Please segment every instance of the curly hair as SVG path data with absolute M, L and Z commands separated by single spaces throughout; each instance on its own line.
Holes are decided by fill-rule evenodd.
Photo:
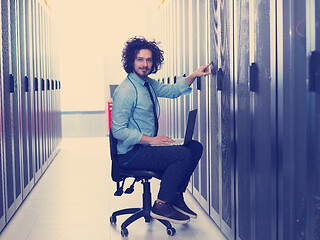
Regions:
M 158 43 L 154 41 L 149 41 L 147 40 L 143 37 L 134 37 L 129 39 L 128 39 L 122 52 L 122 62 L 124 70 L 128 73 L 132 73 L 134 69 L 134 63 L 137 53 L 142 49 L 147 49 L 151 51 L 152 53 L 152 60 L 153 62 L 151 70 L 151 74 L 156 72 L 161 69 L 164 59 L 163 55 L 163 51 L 158 47 Z

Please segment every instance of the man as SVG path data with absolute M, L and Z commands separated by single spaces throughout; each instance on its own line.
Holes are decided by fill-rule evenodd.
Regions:
M 113 96 L 112 124 L 111 127 L 114 137 L 118 139 L 118 160 L 122 167 L 132 169 L 159 170 L 163 171 L 158 197 L 153 206 L 150 215 L 155 218 L 167 220 L 174 223 L 186 223 L 197 216 L 184 202 L 183 194 L 187 187 L 190 177 L 195 169 L 202 154 L 202 145 L 198 142 L 193 140 L 185 146 L 165 146 L 175 141 L 164 135 L 157 136 L 159 108 L 158 97 L 176 98 L 183 94 L 189 94 L 191 90 L 190 86 L 197 77 L 205 76 L 210 74 L 209 67 L 211 63 L 198 69 L 186 78 L 178 77 L 176 84 L 163 84 L 153 79 L 149 78 L 149 74 L 155 73 L 160 69 L 163 62 L 163 51 L 159 49 L 158 44 L 154 41 L 149 41 L 142 37 L 135 37 L 128 40 L 122 53 L 122 60 L 123 66 L 128 75 L 126 79 L 117 87 Z M 162 146 L 152 146 L 154 145 L 164 145 Z

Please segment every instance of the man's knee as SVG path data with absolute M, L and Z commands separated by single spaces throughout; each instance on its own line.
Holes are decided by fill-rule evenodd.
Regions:
M 192 155 L 199 158 L 201 157 L 203 151 L 203 147 L 201 143 L 195 140 L 193 140 L 187 144 L 187 146 L 190 150 Z

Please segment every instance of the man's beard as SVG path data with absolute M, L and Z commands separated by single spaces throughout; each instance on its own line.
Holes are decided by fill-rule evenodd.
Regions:
M 142 79 L 143 79 L 147 78 L 150 73 L 150 70 L 148 69 L 144 69 L 147 70 L 145 74 L 143 75 L 139 74 L 137 71 L 136 72 L 134 68 L 134 73 L 139 77 Z

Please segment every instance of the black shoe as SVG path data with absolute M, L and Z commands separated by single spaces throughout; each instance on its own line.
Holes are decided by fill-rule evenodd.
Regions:
M 161 203 L 155 202 L 152 208 L 150 213 L 151 217 L 158 219 L 165 220 L 166 220 L 173 223 L 182 224 L 188 223 L 190 221 L 190 217 L 178 211 L 173 208 L 172 204 L 168 203 Z
M 195 219 L 197 218 L 197 214 L 190 209 L 189 208 L 186 204 L 183 197 L 183 194 L 179 194 L 177 197 L 176 201 L 173 204 L 173 208 L 174 208 L 178 211 L 190 217 L 191 218 Z

